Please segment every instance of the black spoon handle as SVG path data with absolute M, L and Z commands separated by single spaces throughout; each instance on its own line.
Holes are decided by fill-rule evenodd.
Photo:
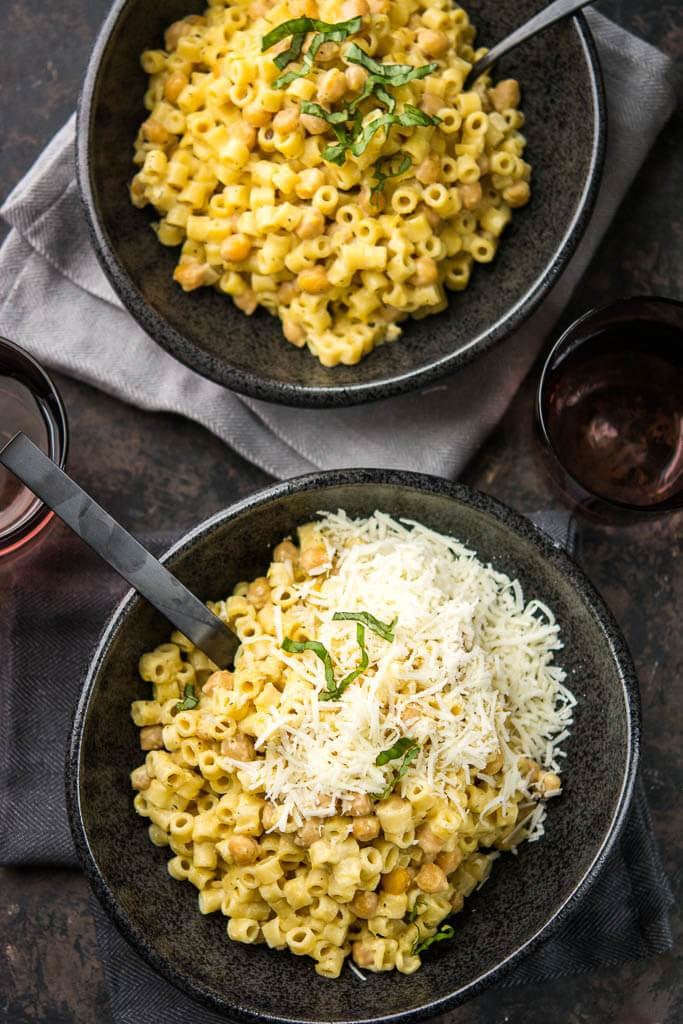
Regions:
M 569 16 L 585 6 L 593 0 L 555 0 L 489 50 L 487 54 L 473 65 L 467 77 L 467 81 L 472 82 L 499 59 L 510 51 L 562 18 Z
M 232 663 L 239 642 L 236 636 L 212 612 L 25 435 L 19 431 L 0 452 L 0 462 L 14 474 L 107 563 L 222 669 Z

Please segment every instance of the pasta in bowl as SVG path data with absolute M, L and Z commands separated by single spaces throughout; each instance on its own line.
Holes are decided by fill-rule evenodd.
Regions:
M 317 974 L 336 979 L 349 956 L 354 970 L 414 972 L 431 945 L 457 936 L 457 914 L 472 891 L 484 883 L 497 856 L 543 836 L 546 800 L 560 793 L 561 745 L 569 735 L 575 701 L 552 657 L 562 645 L 552 611 L 537 600 L 526 601 L 518 582 L 486 565 L 459 542 L 416 523 L 400 522 L 383 513 L 356 520 L 339 511 L 299 528 L 297 546 L 288 537 L 276 545 L 266 575 L 237 585 L 232 596 L 210 606 L 241 638 L 233 672 L 219 671 L 179 633 L 140 659 L 140 674 L 153 688 L 153 699 L 135 700 L 131 710 L 146 758 L 131 774 L 137 813 L 148 819 L 152 843 L 170 849 L 169 874 L 196 886 L 201 914 L 224 913 L 230 939 L 313 957 Z
M 523 158 L 525 143 L 519 85 L 511 78 L 494 85 L 486 74 L 465 91 L 464 80 L 479 52 L 474 47 L 475 31 L 465 11 L 442 0 L 345 0 L 215 0 L 202 15 L 191 15 L 172 24 L 165 33 L 165 49 L 145 51 L 141 64 L 150 77 L 145 100 L 149 113 L 137 136 L 131 198 L 135 206 L 153 205 L 160 218 L 154 227 L 161 244 L 182 247 L 174 278 L 186 292 L 213 285 L 249 315 L 259 306 L 280 317 L 286 340 L 308 350 L 326 366 L 357 363 L 376 346 L 400 337 L 400 321 L 443 311 L 447 292 L 466 288 L 474 263 L 490 263 L 513 210 L 529 201 L 531 167 Z

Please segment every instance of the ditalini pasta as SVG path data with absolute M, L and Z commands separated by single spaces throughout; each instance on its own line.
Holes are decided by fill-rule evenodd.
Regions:
M 525 143 L 518 82 L 509 78 L 494 85 L 486 74 L 463 92 L 464 81 L 475 59 L 486 51 L 474 49 L 475 30 L 464 10 L 446 0 L 211 0 L 205 13 L 174 22 L 165 33 L 165 49 L 145 51 L 141 64 L 150 77 L 144 101 L 149 113 L 137 136 L 131 198 L 136 207 L 151 204 L 160 216 L 155 228 L 161 244 L 182 247 L 174 278 L 186 292 L 211 285 L 230 296 L 247 315 L 260 306 L 281 318 L 285 337 L 294 345 L 308 348 L 325 366 L 356 363 L 378 344 L 398 338 L 402 319 L 436 313 L 446 307 L 446 291 L 466 288 L 474 264 L 491 262 L 512 210 L 528 202 L 531 167 L 523 158 Z
M 169 874 L 198 888 L 201 913 L 223 912 L 230 938 L 312 957 L 319 975 L 335 978 L 348 955 L 359 968 L 413 972 L 420 966 L 420 954 L 434 942 L 453 937 L 458 925 L 444 922 L 462 908 L 464 899 L 487 878 L 496 856 L 543 835 L 546 799 L 561 793 L 562 743 L 568 738 L 574 702 L 553 653 L 562 647 L 552 611 L 536 600 L 526 601 L 518 582 L 483 564 L 456 540 L 378 512 L 365 520 L 352 520 L 341 511 L 299 528 L 297 544 L 286 538 L 276 546 L 265 576 L 237 585 L 232 596 L 210 606 L 242 640 L 232 671 L 219 671 L 180 633 L 140 659 L 141 678 L 152 684 L 153 698 L 133 702 L 132 713 L 147 758 L 131 775 L 137 812 L 148 819 L 151 842 L 170 848 Z

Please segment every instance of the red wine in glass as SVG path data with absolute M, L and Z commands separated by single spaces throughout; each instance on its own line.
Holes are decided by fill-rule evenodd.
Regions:
M 615 504 L 639 510 L 660 510 L 683 505 L 683 327 L 679 322 L 683 305 L 666 302 L 668 317 L 653 317 L 652 303 L 645 300 L 629 300 L 618 305 L 622 315 L 610 318 L 608 310 L 588 315 L 567 331 L 551 354 L 543 374 L 539 405 L 542 427 L 556 457 L 568 475 L 589 494 Z M 632 304 L 640 303 L 643 316 L 626 316 L 637 312 Z

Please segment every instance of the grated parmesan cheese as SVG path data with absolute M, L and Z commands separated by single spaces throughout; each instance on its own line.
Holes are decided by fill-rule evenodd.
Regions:
M 485 564 L 456 540 L 409 521 L 397 521 L 379 511 L 368 519 L 352 520 L 343 512 L 324 515 L 316 528 L 332 557 L 325 573 L 292 585 L 309 636 L 323 643 L 331 655 L 336 680 L 357 668 L 360 654 L 354 621 L 333 621 L 335 611 L 366 611 L 386 623 L 396 620 L 392 643 L 365 629 L 369 666 L 336 701 L 320 701 L 319 694 L 326 686 L 323 663 L 310 651 L 292 655 L 282 650 L 282 614 L 276 607 L 277 656 L 288 679 L 298 681 L 296 713 L 285 715 L 275 706 L 255 745 L 259 755 L 252 762 L 233 762 L 243 788 L 262 793 L 282 809 L 275 827 L 334 812 L 333 800 L 326 811 L 318 804 L 321 796 L 343 799 L 381 792 L 395 771 L 396 762 L 378 768 L 375 758 L 404 735 L 416 739 L 421 747 L 396 791 L 418 780 L 435 794 L 457 802 L 456 793 L 476 777 L 486 779 L 485 766 L 496 753 L 503 755 L 503 784 L 487 807 L 488 812 L 528 787 L 519 767 L 520 757 L 529 757 L 553 772 L 560 772 L 561 745 L 569 735 L 575 698 L 563 684 L 565 673 L 552 660 L 562 645 L 552 610 L 537 600 L 526 602 L 519 582 Z M 543 834 L 544 805 L 539 802 L 531 817 L 531 839 Z

